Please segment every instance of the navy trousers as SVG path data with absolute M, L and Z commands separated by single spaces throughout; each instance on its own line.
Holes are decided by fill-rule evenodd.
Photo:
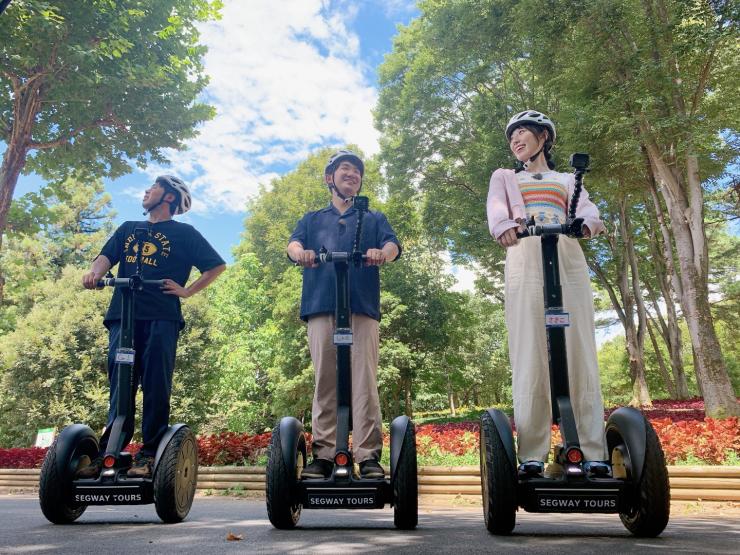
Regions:
M 143 442 L 141 453 L 147 456 L 154 456 L 159 442 L 169 426 L 170 399 L 175 358 L 180 326 L 180 322 L 165 320 L 136 320 L 134 334 L 135 357 L 133 382 L 136 390 L 140 384 L 143 392 L 142 434 Z M 108 376 L 110 387 L 110 404 L 108 418 L 105 430 L 100 440 L 100 454 L 105 453 L 111 427 L 117 413 L 117 397 L 118 379 L 115 352 L 118 347 L 121 330 L 120 321 L 109 322 Z M 132 394 L 130 416 L 126 421 L 124 428 L 125 437 L 123 445 L 127 446 L 134 434 L 135 395 Z

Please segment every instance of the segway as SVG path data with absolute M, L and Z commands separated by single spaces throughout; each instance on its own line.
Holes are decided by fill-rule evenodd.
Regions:
M 349 273 L 352 266 L 360 272 L 364 257 L 359 249 L 363 217 L 368 208 L 368 197 L 356 196 L 353 201 L 358 214 L 353 252 L 328 252 L 323 248 L 315 259 L 318 264 L 333 263 L 336 277 L 336 298 L 334 343 L 336 347 L 337 385 L 337 419 L 336 448 L 332 473 L 329 479 L 301 479 L 301 473 L 306 461 L 307 450 L 302 422 L 292 417 L 283 417 L 273 431 L 268 456 L 266 483 L 266 503 L 269 520 L 277 529 L 293 529 L 298 522 L 302 509 L 382 509 L 387 503 L 394 507 L 394 525 L 400 529 L 415 529 L 418 518 L 417 495 L 417 468 L 414 424 L 407 416 L 398 416 L 390 424 L 390 478 L 360 479 L 355 475 L 353 457 L 349 447 L 349 434 L 351 430 L 351 348 L 353 341 L 351 324 Z
M 560 472 L 534 476 L 519 473 L 512 429 L 509 419 L 501 410 L 489 409 L 481 416 L 480 441 L 480 465 L 485 525 L 491 534 L 506 535 L 512 533 L 518 508 L 537 513 L 618 513 L 625 527 L 637 537 L 657 537 L 667 525 L 670 511 L 670 494 L 667 470 L 661 444 L 652 426 L 639 410 L 631 408 L 619 408 L 611 414 L 606 423 L 605 434 L 611 472 L 601 477 L 589 476 L 583 468 L 584 456 L 581 450 L 570 398 L 564 328 L 570 324 L 569 314 L 563 310 L 557 246 L 559 236 L 582 237 L 582 219 L 576 219 L 575 213 L 582 186 L 583 174 L 588 171 L 589 157 L 585 154 L 573 154 L 570 161 L 575 170 L 575 187 L 566 224 L 535 225 L 533 217 L 527 223 L 527 229 L 517 237 L 541 236 L 544 281 L 545 319 L 549 356 L 549 368 L 553 422 L 559 426 L 564 444 L 555 447 L 554 460 Z
M 75 473 L 97 456 L 99 449 L 97 437 L 90 427 L 82 424 L 73 424 L 64 428 L 47 452 L 40 473 L 39 495 L 42 512 L 49 521 L 56 524 L 68 524 L 80 517 L 89 505 L 138 505 L 154 503 L 158 515 L 166 523 L 179 522 L 186 517 L 192 504 L 197 482 L 197 444 L 194 435 L 188 426 L 180 423 L 169 427 L 158 444 L 151 478 L 127 477 L 127 471 L 132 465 L 132 454 L 123 451 L 125 421 L 133 418 L 135 394 L 138 384 L 134 382 L 133 368 L 135 359 L 134 330 L 134 310 L 137 293 L 145 287 L 162 288 L 164 280 L 146 280 L 142 278 L 141 261 L 144 239 L 149 232 L 147 228 L 136 228 L 135 233 L 137 260 L 135 274 L 128 278 L 114 278 L 110 273 L 97 284 L 99 288 L 106 286 L 120 288 L 122 295 L 121 334 L 114 360 L 118 367 L 117 410 L 103 459 L 103 467 L 98 478 L 76 479 Z

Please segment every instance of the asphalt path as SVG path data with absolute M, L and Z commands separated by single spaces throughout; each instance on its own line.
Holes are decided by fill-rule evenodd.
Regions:
M 530 514 L 519 512 L 513 536 L 493 537 L 485 530 L 481 508 L 421 507 L 418 529 L 400 532 L 394 528 L 392 510 L 304 510 L 297 529 L 290 531 L 276 530 L 269 524 L 263 500 L 216 497 L 197 497 L 186 521 L 175 525 L 165 525 L 160 522 L 152 505 L 121 507 L 90 507 L 74 525 L 54 526 L 44 519 L 35 495 L 0 495 L 0 553 L 200 553 L 338 553 L 351 552 L 374 553 L 387 551 L 395 553 L 570 553 L 738 553 L 740 544 L 740 520 L 734 515 L 673 517 L 663 535 L 654 539 L 633 538 L 623 527 L 617 515 Z M 229 533 L 242 540 L 228 541 Z

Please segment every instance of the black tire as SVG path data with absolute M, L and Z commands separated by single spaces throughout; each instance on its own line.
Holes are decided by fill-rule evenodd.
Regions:
M 182 427 L 175 432 L 162 454 L 155 472 L 153 486 L 155 507 L 158 515 L 166 523 L 174 523 L 181 522 L 188 514 L 191 508 L 197 484 L 198 462 L 197 442 L 193 433 L 188 427 Z
M 481 418 L 480 443 L 480 468 L 484 518 L 486 527 L 491 534 L 500 535 L 507 535 L 511 533 L 515 525 L 517 505 L 516 492 L 517 478 L 514 470 L 511 465 L 502 441 L 493 420 L 488 413 L 484 413 Z
M 398 529 L 407 530 L 415 529 L 418 523 L 418 487 L 415 430 L 413 425 L 410 421 L 407 425 L 392 487 L 393 487 L 394 524 Z
M 296 460 L 296 470 L 294 475 L 290 475 L 284 461 L 280 436 L 280 424 L 273 429 L 268 456 L 268 461 L 266 471 L 266 501 L 268 517 L 274 527 L 280 529 L 294 529 L 300 517 L 302 506 L 298 498 L 296 486 L 300 478 L 300 473 L 305 464 L 306 449 L 304 434 L 300 434 L 295 454 Z
M 661 445 L 656 433 L 649 421 L 645 420 L 646 428 L 646 446 L 644 466 L 640 482 L 635 485 L 629 509 L 619 515 L 625 527 L 634 535 L 640 537 L 656 537 L 664 530 L 667 525 L 670 515 L 670 488 L 668 474 Z
M 76 505 L 71 502 L 72 493 L 71 491 L 75 473 L 83 457 L 94 459 L 98 452 L 98 445 L 97 440 L 91 429 L 81 425 L 74 425 L 64 429 L 47 451 L 40 473 L 39 492 L 39 499 L 42 512 L 49 521 L 55 524 L 69 524 L 78 519 L 86 511 L 87 505 Z M 70 436 L 71 441 L 65 441 L 64 435 Z

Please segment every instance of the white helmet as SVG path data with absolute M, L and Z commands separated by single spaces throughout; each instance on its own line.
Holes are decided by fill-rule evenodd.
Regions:
M 540 112 L 532 110 L 525 110 L 513 116 L 507 124 L 505 132 L 507 140 L 511 141 L 511 135 L 516 128 L 524 124 L 535 124 L 546 128 L 550 133 L 552 142 L 555 143 L 556 134 L 555 127 L 552 121 L 544 114 Z
M 192 199 L 188 186 L 179 178 L 171 175 L 161 175 L 156 178 L 155 182 L 170 188 L 174 192 L 178 193 L 180 201 L 178 206 L 175 211 L 175 214 L 183 214 L 191 209 Z

